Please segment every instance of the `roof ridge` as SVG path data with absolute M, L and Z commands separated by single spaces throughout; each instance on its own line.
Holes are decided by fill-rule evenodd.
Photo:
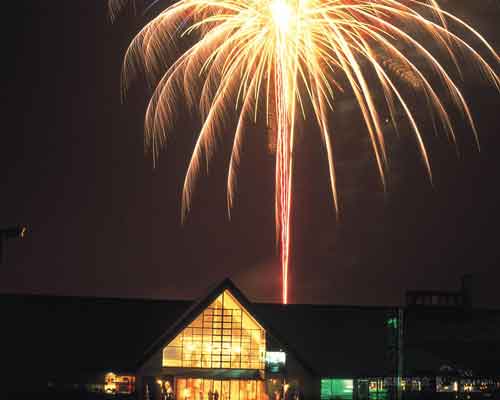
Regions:
M 193 302 L 193 300 L 187 299 L 165 299 L 157 298 L 135 297 L 122 297 L 112 296 L 108 297 L 104 296 L 78 295 L 50 294 L 41 294 L 37 293 L 33 294 L 15 293 L 0 293 L 0 299 L 5 298 L 18 298 L 35 299 L 39 298 L 48 299 L 64 299 L 87 300 L 99 300 L 122 301 L 132 301 L 155 302 L 183 302 L 187 303 L 189 302 Z

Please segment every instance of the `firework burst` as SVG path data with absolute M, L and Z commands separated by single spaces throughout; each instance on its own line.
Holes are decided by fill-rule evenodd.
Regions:
M 258 113 L 263 107 L 266 117 L 272 112 L 276 137 L 275 204 L 276 228 L 282 267 L 282 301 L 288 303 L 288 276 L 290 241 L 290 211 L 292 203 L 292 177 L 297 113 L 306 116 L 307 104 L 311 106 L 322 136 L 327 156 L 333 204 L 337 212 L 339 203 L 336 187 L 332 136 L 327 116 L 334 107 L 335 95 L 347 81 L 360 108 L 371 143 L 378 171 L 384 186 L 388 163 L 380 113 L 375 101 L 375 89 L 383 94 L 390 119 L 396 128 L 395 110 L 402 110 L 412 129 L 426 169 L 432 180 L 430 162 L 421 132 L 401 87 L 401 76 L 393 73 L 394 65 L 400 66 L 411 80 L 412 86 L 421 92 L 453 142 L 455 135 L 450 117 L 442 99 L 431 82 L 432 77 L 439 77 L 456 107 L 461 110 L 477 139 L 476 128 L 464 96 L 450 74 L 435 54 L 436 49 L 443 51 L 459 71 L 458 50 L 476 63 L 484 74 L 498 89 L 500 80 L 489 62 L 471 45 L 448 26 L 452 25 L 476 40 L 497 66 L 500 61 L 497 53 L 477 31 L 460 19 L 440 8 L 436 0 L 181 0 L 165 8 L 148 23 L 133 40 L 125 56 L 123 75 L 125 86 L 140 71 L 151 77 L 155 90 L 146 112 L 145 125 L 145 141 L 155 160 L 172 127 L 177 95 L 182 94 L 191 108 L 201 111 L 203 121 L 185 177 L 182 200 L 182 217 L 189 211 L 194 184 L 204 158 L 208 163 L 214 154 L 216 136 L 220 132 L 225 113 L 236 111 L 237 119 L 227 181 L 227 200 L 229 213 L 233 204 L 242 140 L 247 122 L 257 119 Z M 109 0 L 112 16 L 131 0 Z M 433 52 L 418 39 L 422 35 L 430 36 L 435 44 Z M 422 61 L 418 66 L 407 55 L 410 51 Z M 179 52 L 180 43 L 189 45 Z

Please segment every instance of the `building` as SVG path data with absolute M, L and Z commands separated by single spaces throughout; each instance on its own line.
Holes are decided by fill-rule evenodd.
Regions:
M 227 278 L 196 301 L 173 301 L 77 298 L 46 296 L 0 296 L 0 313 L 3 319 L 2 343 L 8 343 L 4 366 L 8 366 L 6 386 L 8 392 L 70 389 L 110 393 L 133 393 L 139 399 L 200 400 L 371 399 L 422 398 L 427 395 L 496 395 L 500 390 L 500 311 L 464 307 L 463 301 L 426 305 L 416 301 L 403 308 L 314 305 L 288 305 L 253 303 Z

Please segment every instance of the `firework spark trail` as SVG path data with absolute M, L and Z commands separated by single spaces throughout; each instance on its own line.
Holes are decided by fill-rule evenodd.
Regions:
M 260 98 L 265 97 L 266 116 L 273 107 L 277 140 L 275 183 L 276 232 L 282 270 L 282 302 L 289 302 L 289 276 L 293 162 L 296 115 L 299 108 L 305 118 L 308 103 L 311 107 L 324 143 L 328 164 L 333 204 L 338 213 L 339 204 L 336 186 L 333 147 L 333 135 L 330 131 L 328 113 L 334 109 L 335 91 L 343 89 L 336 76 L 344 75 L 358 105 L 369 136 L 382 184 L 385 189 L 389 161 L 374 87 L 384 95 L 386 109 L 397 132 L 396 111 L 401 110 L 409 123 L 430 179 L 432 179 L 430 159 L 421 131 L 401 84 L 403 80 L 391 71 L 391 65 L 398 65 L 408 71 L 412 86 L 430 107 L 432 117 L 437 116 L 450 140 L 456 144 L 455 133 L 442 96 L 431 79 L 429 71 L 440 80 L 455 106 L 461 111 L 477 139 L 477 131 L 468 105 L 457 84 L 438 56 L 419 41 L 420 33 L 430 36 L 461 77 L 459 54 L 468 56 L 496 88 L 500 90 L 500 78 L 481 53 L 450 29 L 451 25 L 464 31 L 480 43 L 497 67 L 500 62 L 498 54 L 476 30 L 439 6 L 437 0 L 179 0 L 162 11 L 147 24 L 133 40 L 125 56 L 123 75 L 125 92 L 129 81 L 142 71 L 150 78 L 155 90 L 146 112 L 145 143 L 156 158 L 174 124 L 176 97 L 181 92 L 189 107 L 201 111 L 203 122 L 186 174 L 182 197 L 182 214 L 183 220 L 191 206 L 192 192 L 204 160 L 207 165 L 213 156 L 226 113 L 233 109 L 239 113 L 229 165 L 227 184 L 228 213 L 233 205 L 245 125 L 252 121 L 257 122 Z M 133 4 L 135 0 L 108 0 L 113 18 L 127 4 Z M 418 57 L 426 67 L 417 67 L 412 57 Z M 153 0 L 150 5 L 160 6 L 158 0 Z M 178 52 L 185 43 L 188 50 Z M 188 35 L 195 40 L 182 39 Z
M 290 243 L 291 178 L 292 168 L 292 134 L 290 123 L 295 118 L 291 113 L 291 105 L 289 83 L 289 76 L 286 35 L 291 14 L 289 6 L 281 0 L 277 0 L 273 3 L 272 12 L 278 28 L 276 32 L 276 50 L 275 71 L 276 93 L 275 97 L 277 118 L 277 144 L 276 167 L 277 180 L 276 184 L 275 213 L 277 217 L 277 224 L 280 228 L 278 237 L 282 271 L 282 304 L 288 304 L 288 278 Z

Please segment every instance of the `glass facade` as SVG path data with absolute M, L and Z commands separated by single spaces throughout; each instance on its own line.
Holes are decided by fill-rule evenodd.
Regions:
M 349 400 L 353 399 L 353 379 L 321 379 L 321 400 Z
M 172 341 L 164 348 L 162 365 L 166 367 L 211 368 L 253 369 L 264 370 L 266 343 L 264 330 L 226 289 L 215 301 Z
M 282 373 L 285 371 L 286 357 L 286 353 L 281 351 L 277 352 L 266 352 L 266 371 L 270 373 Z
M 369 399 L 372 400 L 384 400 L 388 398 L 389 392 L 388 394 L 388 389 L 389 383 L 387 379 L 373 379 L 369 381 Z
M 104 382 L 104 392 L 110 394 L 131 394 L 134 390 L 135 380 L 135 376 L 129 375 L 117 375 L 111 372 L 105 375 Z
M 178 378 L 176 381 L 176 400 L 257 400 L 266 399 L 264 388 L 264 382 L 257 380 L 220 380 L 192 378 Z

